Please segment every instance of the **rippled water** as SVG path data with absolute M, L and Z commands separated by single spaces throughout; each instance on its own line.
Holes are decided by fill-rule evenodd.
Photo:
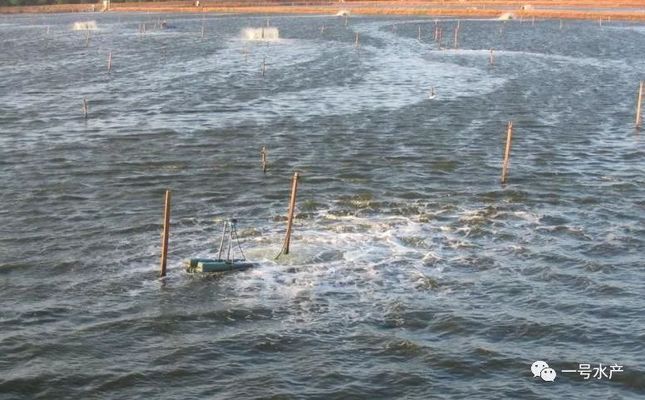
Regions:
M 271 16 L 270 24 L 279 28 L 281 40 L 268 42 L 242 40 L 242 29 L 267 24 L 264 16 L 113 14 L 0 16 L 0 399 L 45 398 L 175 399 L 184 398 L 411 398 L 536 399 L 639 398 L 645 391 L 644 151 L 642 134 L 633 130 L 637 82 L 645 78 L 645 26 L 611 23 L 545 21 L 530 23 L 471 20 L 460 21 L 460 49 L 436 50 L 433 19 L 351 18 L 349 25 L 333 17 Z M 253 270 L 216 277 L 190 276 L 181 270 L 184 258 L 214 255 L 223 219 L 238 216 L 246 255 L 260 265 Z M 163 191 L 173 189 L 169 274 L 164 281 L 157 279 Z M 292 171 L 302 172 L 291 254 L 275 262 L 282 238 Z M 625 371 L 602 381 L 559 372 L 580 363 L 621 364 Z M 499 186 L 502 150 L 507 120 L 515 123 L 509 185 Z M 533 378 L 529 366 L 540 358 L 559 371 L 554 384 Z M 95 18 L 98 27 L 86 47 L 86 33 L 72 30 L 72 23 Z M 268 146 L 270 169 L 264 176 L 259 165 L 259 148 Z M 439 20 L 451 43 L 456 20 Z M 165 17 L 175 29 L 157 30 L 153 25 Z M 89 119 L 82 118 L 82 97 L 89 99 Z M 106 73 L 108 51 L 114 54 L 112 75 Z M 488 65 L 489 48 L 495 48 L 495 66 Z M 360 32 L 360 50 L 354 48 L 355 32 Z M 437 98 L 427 99 L 430 86 L 436 88 Z M 260 66 L 266 57 L 267 71 L 263 79 Z M 145 21 L 147 34 L 137 33 Z

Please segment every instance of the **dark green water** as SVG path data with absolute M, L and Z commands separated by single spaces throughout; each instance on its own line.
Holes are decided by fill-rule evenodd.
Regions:
M 645 79 L 645 26 L 636 24 L 579 22 L 539 21 L 530 23 L 471 20 L 460 21 L 460 49 L 439 50 L 433 40 L 435 20 L 350 18 L 349 25 L 334 17 L 271 16 L 270 24 L 279 28 L 281 40 L 265 42 L 244 40 L 241 30 L 266 24 L 264 16 L 109 14 L 0 16 L 0 399 L 260 399 L 462 399 L 638 399 L 645 393 L 644 136 L 633 129 L 638 81 Z M 219 277 L 194 277 L 181 270 L 184 258 L 215 255 L 222 220 L 236 215 L 247 256 L 260 265 L 255 269 Z M 291 255 L 274 261 L 282 239 L 292 171 L 302 172 Z M 157 280 L 163 194 L 166 188 L 174 190 L 168 278 Z M 583 363 L 621 364 L 625 371 L 603 381 L 560 372 Z M 502 150 L 507 120 L 515 123 L 509 185 L 499 186 Z M 544 360 L 559 373 L 555 383 L 534 378 L 529 368 L 535 360 Z M 85 32 L 72 30 L 72 23 L 91 19 L 98 23 L 87 47 Z M 259 164 L 259 148 L 268 146 L 270 170 L 263 176 Z M 441 20 L 445 38 L 452 38 L 456 20 Z M 167 18 L 173 29 L 155 30 L 157 18 Z M 89 119 L 83 119 L 82 98 L 89 99 Z M 106 73 L 108 51 L 113 51 L 112 74 Z M 495 66 L 489 65 L 489 48 L 495 48 Z M 360 34 L 360 50 L 354 48 L 355 32 Z M 147 34 L 137 33 L 145 21 Z M 431 86 L 438 95 L 428 100 Z

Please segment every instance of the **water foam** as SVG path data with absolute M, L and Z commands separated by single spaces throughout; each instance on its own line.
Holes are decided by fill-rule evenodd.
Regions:
M 243 29 L 241 34 L 243 39 L 253 41 L 275 41 L 279 40 L 279 32 L 278 28 L 274 27 L 261 27 L 259 28 L 247 28 Z
M 97 30 L 97 26 L 96 21 L 92 20 L 88 21 L 83 21 L 75 22 L 72 26 L 72 30 L 76 31 L 89 30 Z

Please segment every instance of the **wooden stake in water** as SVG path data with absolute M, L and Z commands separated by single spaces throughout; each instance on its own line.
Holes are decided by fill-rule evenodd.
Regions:
M 644 81 L 641 81 L 640 84 L 639 88 L 639 92 L 637 101 L 636 120 L 636 128 L 640 130 L 642 123 L 642 114 L 641 116 L 642 108 L 642 103 L 644 92 Z
M 263 57 L 262 68 L 262 77 L 264 77 L 266 72 L 266 57 Z
M 359 39 L 359 34 L 357 31 L 355 34 L 355 48 L 359 48 L 360 44 Z
M 491 47 L 490 52 L 489 61 L 490 65 L 494 65 L 494 51 Z
M 459 28 L 459 24 L 458 24 L 455 29 L 454 34 L 454 48 L 457 49 L 458 47 L 458 38 Z
M 284 242 L 282 251 L 281 253 L 286 255 L 289 254 L 290 239 L 291 237 L 293 220 L 293 216 L 295 209 L 296 198 L 298 182 L 299 175 L 298 172 L 295 172 L 292 179 L 291 196 L 289 205 L 287 225 L 287 230 Z
M 418 26 L 418 41 L 421 41 L 421 28 L 422 27 Z
M 112 64 L 112 51 L 110 51 L 108 55 L 108 61 L 107 66 L 108 74 L 112 73 L 111 72 Z
M 202 22 L 201 31 L 201 40 L 205 39 L 204 38 L 205 28 L 203 23 Z
M 508 121 L 507 136 L 504 154 L 502 169 L 501 184 L 505 184 L 507 180 L 509 164 L 510 159 L 510 155 L 512 136 L 512 129 L 513 125 L 511 121 Z
M 261 157 L 261 164 L 263 171 L 263 173 L 266 173 L 268 166 L 268 162 L 267 158 L 268 156 L 268 152 L 265 146 L 262 146 L 260 153 Z
M 166 277 L 166 272 L 167 258 L 169 238 L 170 218 L 170 214 L 171 194 L 170 190 L 166 190 L 165 194 L 164 211 L 163 231 L 162 238 L 162 249 L 160 268 L 160 277 Z
M 84 118 L 87 119 L 88 117 L 88 102 L 86 98 L 83 98 L 83 108 Z
M 345 22 L 344 24 L 347 28 L 348 24 L 348 15 L 345 15 Z
M 320 29 L 321 35 L 324 34 L 325 29 L 325 25 L 323 24 Z

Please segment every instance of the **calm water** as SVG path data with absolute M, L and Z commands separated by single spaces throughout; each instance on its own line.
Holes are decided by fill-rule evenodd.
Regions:
M 643 134 L 633 130 L 638 81 L 645 78 L 645 25 L 564 21 L 508 22 L 462 19 L 458 49 L 437 50 L 433 19 L 351 18 L 348 25 L 334 17 L 273 16 L 268 23 L 280 29 L 279 41 L 251 42 L 242 38 L 242 28 L 266 25 L 265 16 L 78 14 L 0 17 L 0 399 L 168 399 L 213 398 L 338 399 L 445 398 L 496 399 L 587 398 L 636 399 L 645 394 L 645 242 L 645 174 Z M 215 255 L 222 220 L 236 215 L 246 255 L 260 265 L 255 269 L 218 277 L 189 276 L 181 269 L 184 258 Z M 302 172 L 291 255 L 274 262 L 283 234 L 292 171 Z M 174 190 L 168 278 L 157 279 L 163 194 L 166 188 Z M 577 368 L 579 363 L 624 365 L 624 372 L 599 380 L 560 370 Z M 502 150 L 507 120 L 515 125 L 509 185 L 499 186 Z M 559 373 L 552 384 L 533 377 L 529 365 L 541 358 Z M 85 32 L 72 31 L 72 22 L 95 19 L 98 27 L 86 48 Z M 263 176 L 259 164 L 259 148 L 268 146 L 270 170 Z M 456 20 L 439 21 L 451 45 Z M 155 30 L 157 19 L 167 18 L 174 29 Z M 89 119 L 83 119 L 82 98 L 89 99 Z M 113 53 L 112 75 L 106 73 L 108 51 Z M 495 48 L 495 66 L 489 66 L 489 48 Z M 354 48 L 355 32 L 360 33 L 360 50 Z M 266 57 L 267 71 L 263 79 L 260 66 Z M 137 33 L 145 21 L 147 34 Z M 427 99 L 432 86 L 438 96 Z

